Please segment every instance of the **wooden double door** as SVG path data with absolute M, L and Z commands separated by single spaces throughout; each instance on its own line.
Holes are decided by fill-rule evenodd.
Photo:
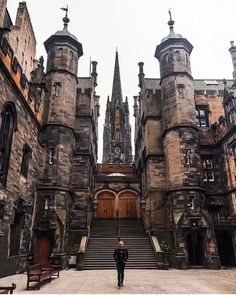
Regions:
M 138 211 L 138 200 L 137 195 L 131 192 L 124 192 L 117 196 L 115 194 L 106 191 L 99 194 L 97 198 L 98 200 L 98 206 L 96 216 L 98 218 L 115 218 L 116 216 L 116 211 L 118 214 L 119 218 L 137 218 L 138 214 L 137 209 Z

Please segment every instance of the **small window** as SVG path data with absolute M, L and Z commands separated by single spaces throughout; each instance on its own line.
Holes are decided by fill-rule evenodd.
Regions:
M 214 177 L 213 163 L 211 159 L 202 159 L 202 163 L 203 177 L 203 181 L 206 182 L 213 182 L 215 180 Z
M 196 125 L 200 127 L 209 127 L 208 110 L 208 106 L 204 106 L 205 105 L 201 106 L 196 106 Z
M 177 87 L 179 94 L 179 98 L 184 98 L 184 85 L 182 84 L 178 84 Z
M 23 156 L 21 166 L 21 173 L 26 179 L 28 174 L 29 162 L 31 157 L 32 151 L 29 147 L 28 145 L 25 145 L 23 149 Z
M 54 84 L 54 92 L 55 96 L 60 96 L 61 92 L 61 87 L 62 89 L 61 83 L 58 82 Z
M 190 195 L 188 199 L 188 201 L 187 205 L 189 209 L 194 209 L 195 207 L 195 202 L 196 196 L 192 195 Z
M 185 154 L 185 164 L 188 165 L 192 164 L 193 160 L 193 154 L 191 150 L 192 149 L 188 149 Z
M 56 53 L 58 57 L 62 57 L 63 55 L 63 48 L 57 48 Z
M 180 52 L 179 51 L 175 51 L 174 54 L 177 61 L 180 61 Z
M 189 62 L 189 58 L 187 53 L 186 55 L 186 62 L 188 65 Z
M 4 215 L 4 210 L 5 204 L 4 204 L 0 202 L 0 220 L 2 220 Z
M 55 164 L 54 163 L 55 149 L 54 148 L 50 148 L 48 152 L 48 156 L 49 164 L 51 165 Z
M 50 208 L 50 197 L 48 196 L 47 195 L 44 199 L 44 210 L 49 210 Z
M 165 54 L 165 62 L 168 63 L 169 63 L 169 55 L 167 54 Z

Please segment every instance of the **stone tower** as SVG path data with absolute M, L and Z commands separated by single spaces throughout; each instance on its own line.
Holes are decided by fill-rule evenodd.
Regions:
M 194 96 L 193 79 L 191 74 L 190 59 L 190 55 L 193 47 L 188 40 L 175 33 L 173 28 L 174 24 L 170 13 L 170 20 L 168 24 L 170 28 L 170 32 L 168 36 L 162 39 L 161 44 L 156 47 L 155 57 L 160 61 L 162 111 L 163 145 L 166 164 L 167 193 L 166 191 L 167 201 L 170 211 L 170 219 L 174 224 L 174 241 L 175 253 L 173 257 L 174 263 L 177 267 L 185 268 L 187 264 L 187 257 L 188 249 L 186 248 L 187 240 L 192 240 L 200 238 L 206 242 L 209 247 L 209 240 L 215 245 L 214 235 L 209 234 L 207 241 L 206 233 L 202 234 L 203 228 L 207 222 L 202 213 L 205 197 L 201 174 L 201 160 L 199 148 L 199 131 L 196 122 L 196 117 L 194 101 Z M 208 263 L 211 265 L 214 264 L 212 256 Z M 210 231 L 210 224 L 208 230 Z
M 131 127 L 129 123 L 129 109 L 127 96 L 125 102 L 123 102 L 121 84 L 119 65 L 118 52 L 116 52 L 114 73 L 112 94 L 111 101 L 110 101 L 108 96 L 107 102 L 104 128 L 103 141 L 103 163 L 132 163 L 131 133 Z
M 43 234 L 47 234 L 48 238 L 55 243 L 51 243 L 50 250 L 64 257 L 65 249 L 67 238 L 66 231 L 68 227 L 68 211 L 71 206 L 72 201 L 72 197 L 70 189 L 73 153 L 75 149 L 75 123 L 77 84 L 77 69 L 79 57 L 83 55 L 82 45 L 78 42 L 76 37 L 69 32 L 67 28 L 69 21 L 67 15 L 63 18 L 64 26 L 63 30 L 57 32 L 45 41 L 45 46 L 48 56 L 46 74 L 46 86 L 48 91 L 45 100 L 45 105 L 44 122 L 40 138 L 46 150 L 45 156 L 42 160 L 42 174 L 40 182 L 38 186 L 38 203 L 39 207 L 44 208 L 45 220 L 49 220 L 48 225 L 40 220 L 42 224 L 37 237 L 37 247 L 40 248 L 40 240 Z M 47 214 L 51 215 L 51 219 L 48 218 Z M 44 233 L 40 231 L 44 227 Z

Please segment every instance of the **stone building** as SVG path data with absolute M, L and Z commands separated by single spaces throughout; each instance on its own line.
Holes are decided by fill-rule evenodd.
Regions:
M 103 164 L 97 164 L 97 153 L 99 105 L 99 97 L 96 93 L 97 79 L 97 62 L 93 61 L 90 77 L 78 77 L 79 58 L 83 55 L 82 44 L 68 30 L 69 19 L 67 15 L 63 18 L 63 28 L 48 38 L 44 43 L 47 53 L 47 64 L 45 70 L 43 58 L 35 59 L 36 40 L 26 3 L 20 2 L 14 26 L 7 10 L 7 0 L 0 0 L 0 224 L 0 277 L 25 270 L 27 263 L 37 263 L 51 258 L 65 268 L 70 257 L 78 259 L 73 262 L 82 270 L 87 243 L 91 254 L 86 261 L 93 261 L 96 254 L 90 239 L 93 231 L 93 242 L 97 240 L 93 226 L 96 222 L 99 235 L 103 234 L 103 247 L 109 247 L 110 233 L 114 234 L 114 224 L 120 219 L 133 251 L 147 249 L 146 257 L 153 257 L 154 261 L 141 261 L 146 266 L 164 268 L 168 266 L 179 268 L 199 267 L 214 268 L 236 265 L 236 129 L 235 125 L 236 77 L 236 47 L 232 41 L 230 51 L 234 67 L 233 80 L 193 79 L 191 71 L 190 57 L 193 46 L 187 39 L 174 32 L 174 20 L 169 20 L 170 32 L 156 48 L 155 57 L 160 61 L 160 78 L 155 79 L 145 78 L 144 63 L 139 62 L 139 94 L 134 97 L 135 135 L 135 161 L 132 157 L 128 99 L 123 102 L 118 55 L 116 51 L 112 95 L 107 100 L 104 137 Z M 101 230 L 102 225 L 107 225 L 107 231 Z M 141 250 L 139 254 L 141 258 L 145 256 Z M 138 267 L 134 258 L 133 267 Z M 138 244 L 133 237 L 139 237 Z
M 190 56 L 193 47 L 190 42 L 179 34 L 174 33 L 174 22 L 171 18 L 168 23 L 170 27 L 170 32 L 156 48 L 155 55 L 160 64 L 160 79 L 153 79 L 145 78 L 143 62 L 139 62 L 139 83 L 140 91 L 139 95 L 134 97 L 135 135 L 135 160 L 137 172 L 140 178 L 141 194 L 146 202 L 146 209 L 143 215 L 144 222 L 151 233 L 156 236 L 166 259 L 173 266 L 179 268 L 187 268 L 193 266 L 201 266 L 209 268 L 217 268 L 221 266 L 236 266 L 236 248 L 235 181 L 235 155 L 234 151 L 235 139 L 235 108 L 234 104 L 235 90 L 235 71 L 233 80 L 229 81 L 215 80 L 194 80 L 191 73 Z M 236 50 L 232 42 L 231 51 L 235 70 L 235 54 Z
M 1 120 L 0 147 L 1 152 L 0 175 L 0 276 L 7 275 L 24 270 L 28 259 L 32 256 L 34 262 L 48 260 L 52 252 L 64 268 L 67 258 L 66 253 L 78 251 L 81 236 L 87 232 L 90 223 L 92 206 L 92 199 L 94 192 L 94 177 L 97 159 L 97 121 L 99 114 L 99 98 L 96 94 L 97 78 L 96 66 L 98 62 L 92 62 L 92 72 L 90 77 L 77 78 L 78 60 L 83 54 L 82 46 L 75 36 L 68 31 L 69 20 L 67 15 L 63 18 L 64 28 L 45 40 L 45 47 L 48 55 L 46 71 L 44 70 L 43 57 L 35 61 L 36 42 L 29 14 L 25 2 L 20 2 L 17 13 L 15 25 L 13 25 L 6 7 L 7 0 L 0 0 L 0 22 L 1 26 L 0 45 L 0 98 Z

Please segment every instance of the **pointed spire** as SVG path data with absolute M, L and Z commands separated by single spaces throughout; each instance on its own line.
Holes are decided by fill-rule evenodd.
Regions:
M 119 104 L 121 106 L 123 100 L 122 97 L 121 81 L 120 77 L 119 62 L 118 55 L 118 51 L 116 51 L 115 63 L 114 72 L 113 82 L 112 95 L 111 102 L 116 105 L 117 100 Z

